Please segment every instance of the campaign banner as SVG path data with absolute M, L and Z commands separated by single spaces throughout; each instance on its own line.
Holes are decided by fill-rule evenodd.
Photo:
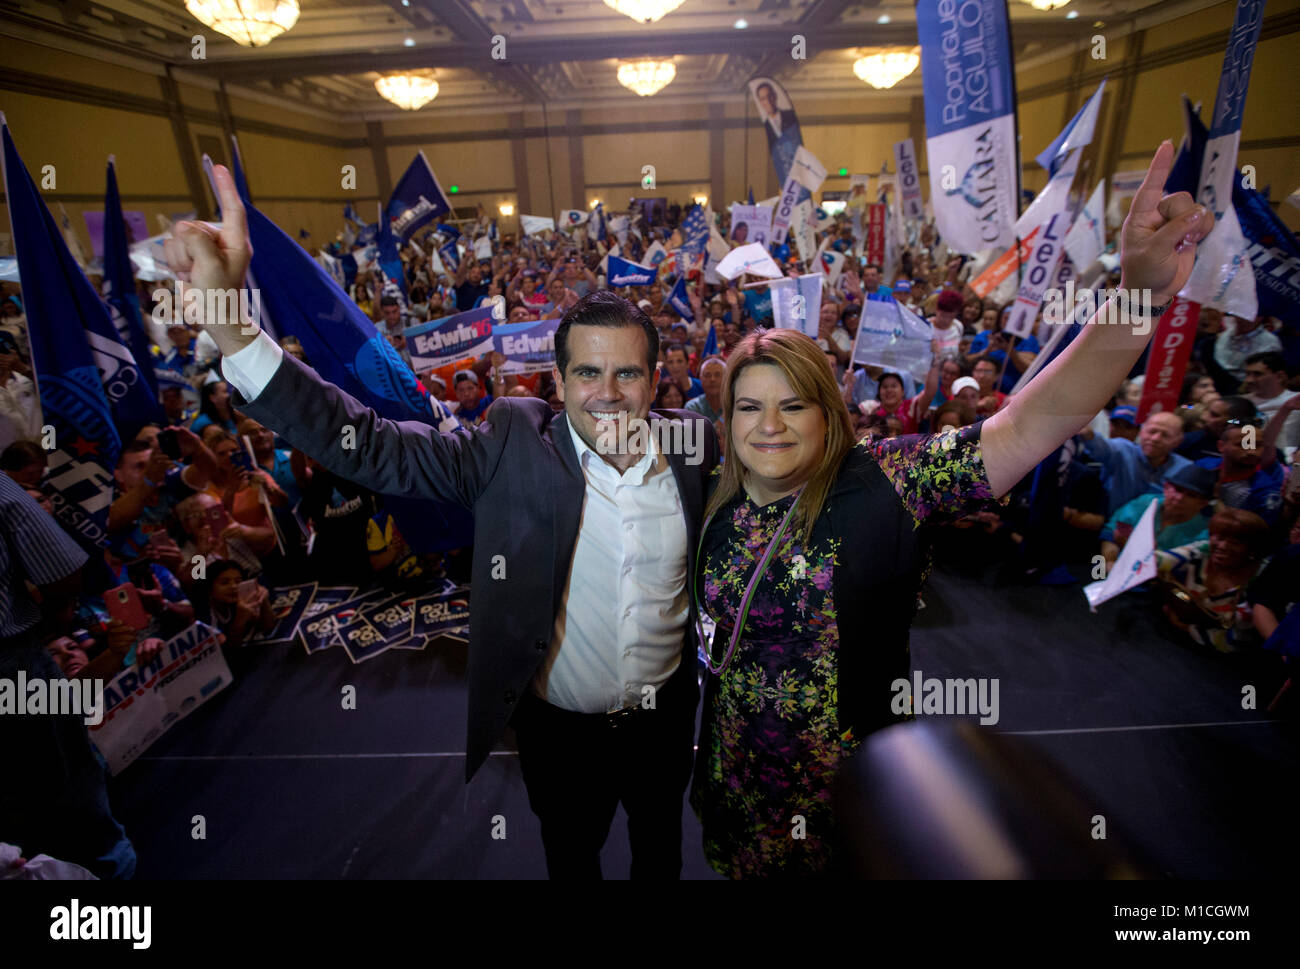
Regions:
M 607 273 L 607 283 L 609 287 L 644 286 L 653 282 L 657 276 L 657 268 L 644 266 L 616 256 L 609 256 L 608 260 Z
M 271 609 L 276 623 L 269 632 L 252 637 L 260 642 L 270 645 L 280 645 L 292 643 L 295 639 L 298 624 L 312 603 L 319 583 L 310 582 L 297 585 L 277 588 L 271 593 Z
M 1136 420 L 1140 425 L 1150 413 L 1161 411 L 1177 412 L 1183 379 L 1196 337 L 1200 308 L 1198 304 L 1178 296 L 1160 318 L 1149 346 L 1147 367 Z
M 899 192 L 904 217 L 911 219 L 920 219 L 924 212 L 918 164 L 912 137 L 894 144 L 894 154 Z
M 396 184 L 384 211 L 384 215 L 391 223 L 392 231 L 402 243 L 407 242 L 423 226 L 451 212 L 452 208 L 424 154 L 421 149 Z M 364 229 L 358 241 L 362 241 L 367 234 Z M 378 224 L 374 237 L 378 236 Z
M 777 328 L 798 330 L 815 340 L 819 335 L 821 295 L 824 276 L 820 273 L 809 273 L 798 277 L 775 280 L 770 287 L 774 323 Z
M 1071 151 L 1086 146 L 1091 142 L 1099 113 L 1106 81 L 1104 77 L 1095 92 L 1068 123 L 1048 147 L 1035 158 L 1038 164 L 1054 175 Z
M 685 276 L 680 276 L 666 300 L 683 320 L 691 323 L 695 322 L 695 316 L 686 287 L 686 280 Z
M 1246 96 L 1254 55 L 1262 24 L 1263 0 L 1238 0 L 1234 23 L 1230 33 L 1207 139 L 1198 176 L 1197 201 L 1214 212 L 1217 219 L 1209 235 L 1199 244 L 1193 270 L 1180 296 L 1242 318 L 1253 320 L 1259 313 L 1255 276 L 1246 259 L 1247 243 L 1231 198 L 1237 169 L 1236 162 Z
M 731 206 L 732 220 L 731 241 L 740 247 L 752 242 L 757 242 L 759 246 L 767 246 L 772 237 L 772 210 L 766 206 Z
M 1026 270 L 1018 288 L 1016 296 L 1003 327 L 1004 332 L 1022 338 L 1029 336 L 1033 331 L 1037 315 L 1045 294 L 1055 277 L 1064 251 L 1064 239 L 1067 231 L 1068 213 L 1062 211 L 1053 215 L 1036 234 Z
M 438 320 L 419 324 L 403 329 L 413 369 L 421 373 L 468 358 L 477 358 L 493 350 L 493 321 L 498 320 L 496 304 L 487 304 L 477 308 Z
M 562 320 L 557 317 L 538 321 L 510 324 L 495 324 L 492 333 L 493 348 L 507 357 L 503 372 L 517 374 L 529 374 L 550 371 L 555 364 L 555 333 Z
M 350 596 L 342 601 L 327 605 L 322 610 L 302 619 L 299 625 L 299 639 L 309 655 L 344 643 L 342 633 L 359 620 L 361 607 L 390 595 L 387 590 L 379 589 L 357 595 Z
M 783 184 L 787 182 L 796 153 L 802 145 L 802 137 L 797 116 L 786 90 L 779 81 L 771 77 L 761 76 L 749 80 L 748 86 L 763 123 L 772 162 L 779 182 Z M 804 196 L 800 195 L 793 201 L 798 202 Z
M 1077 215 L 1066 236 L 1064 246 L 1069 257 L 1077 267 L 1085 271 L 1105 249 L 1105 179 L 1101 179 Z
M 575 228 L 585 223 L 589 220 L 589 213 L 583 210 L 577 209 L 567 209 L 560 212 L 558 221 L 558 225 L 564 229 L 568 229 Z
M 389 599 L 367 604 L 362 610 L 362 615 L 370 625 L 381 632 L 386 640 L 393 646 L 400 645 L 413 637 L 413 628 L 417 598 L 415 595 L 400 594 Z
M 1156 576 L 1158 570 L 1155 555 L 1155 538 L 1154 519 L 1159 502 L 1154 501 L 1149 503 L 1105 579 L 1093 582 L 1083 588 L 1091 612 L 1095 612 L 1098 605 Z
M 145 330 L 129 253 L 130 241 L 127 237 L 127 225 L 122 211 L 116 177 L 114 157 L 109 157 L 106 176 L 105 211 L 108 221 L 102 229 L 103 299 L 109 310 L 113 325 L 123 344 L 128 347 L 147 388 L 149 403 L 142 402 L 140 421 L 155 421 L 166 424 L 159 401 L 159 391 L 151 349 L 151 341 Z M 140 239 L 147 238 L 147 229 L 136 227 Z
M 1296 238 L 1280 219 L 1265 195 L 1245 186 L 1243 178 L 1239 177 L 1234 184 L 1233 205 L 1238 215 L 1243 233 L 1248 243 L 1247 257 L 1254 270 L 1260 314 L 1275 317 L 1291 330 L 1300 331 L 1300 248 Z M 1288 359 L 1289 365 L 1296 366 L 1300 361 Z
M 185 718 L 230 684 L 232 677 L 219 646 L 219 630 L 199 622 L 167 641 L 151 663 L 123 669 L 105 687 L 103 697 L 103 720 L 87 727 L 91 740 L 107 762 L 109 773 L 116 775 L 136 759 L 177 722 Z
M 933 331 L 929 323 L 898 303 L 870 300 L 862 303 L 862 311 L 852 353 L 852 364 L 859 366 L 876 366 L 894 372 L 909 374 L 917 386 L 923 385 L 931 364 Z
M 1028 258 L 1031 251 L 1033 242 L 1039 229 L 1035 228 L 1029 236 L 1020 240 L 1019 245 L 1011 248 L 989 263 L 969 284 L 973 292 L 983 299 L 991 298 L 996 302 L 1001 303 L 1010 299 L 1012 292 L 1006 292 L 1003 299 L 1003 291 L 1008 281 L 1018 279 L 1019 269 Z
M 841 276 L 847 259 L 844 254 L 834 250 L 824 249 L 818 253 L 818 258 L 815 262 L 815 271 L 826 274 L 826 283 L 833 287 Z
M 926 120 L 930 197 L 938 230 L 951 250 L 970 253 L 1011 244 L 1019 191 L 1015 113 L 1014 68 L 1006 0 L 919 0 L 916 6 L 917 31 L 922 50 L 921 63 Z
M 810 199 L 806 199 L 796 205 L 793 212 L 791 228 L 792 237 L 797 247 L 800 259 L 809 265 L 814 262 L 816 254 L 816 245 L 813 210 Z
M 864 253 L 867 263 L 885 267 L 887 219 L 886 203 L 881 202 L 868 204 L 864 208 L 864 224 L 865 228 Z
M 809 212 L 811 212 L 810 191 L 816 191 L 826 176 L 826 169 L 810 151 L 800 146 L 795 150 L 773 217 L 771 242 L 778 245 L 784 243 L 797 206 L 809 201 Z

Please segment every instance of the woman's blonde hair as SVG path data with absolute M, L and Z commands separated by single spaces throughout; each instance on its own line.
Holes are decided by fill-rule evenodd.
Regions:
M 854 445 L 855 439 L 847 410 L 823 351 L 815 342 L 800 332 L 789 329 L 761 330 L 742 339 L 729 356 L 724 380 L 722 408 L 727 439 L 727 459 L 721 466 L 718 484 L 706 508 L 706 518 L 724 507 L 743 487 L 742 469 L 731 435 L 735 402 L 735 385 L 742 371 L 752 365 L 767 364 L 779 367 L 797 397 L 820 407 L 828 427 L 822 460 L 805 484 L 797 513 L 791 524 L 805 547 L 811 538 L 812 530 L 832 486 L 843 458 Z

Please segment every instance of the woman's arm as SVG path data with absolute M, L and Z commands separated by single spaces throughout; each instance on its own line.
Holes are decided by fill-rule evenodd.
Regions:
M 1138 359 L 1150 338 L 1153 325 L 1140 335 L 1126 323 L 1106 325 L 1089 322 L 1065 351 L 1008 401 L 1006 407 L 988 419 L 982 429 L 982 445 L 986 474 L 996 496 L 1006 494 L 1028 471 L 1095 416 Z M 1162 198 L 1163 186 L 1171 169 L 1174 149 L 1167 140 L 1158 148 L 1123 226 L 1121 242 L 1122 290 L 1150 290 L 1154 305 L 1168 301 L 1182 288 L 1191 272 L 1197 245 L 1214 226 L 1214 214 L 1196 203 L 1186 191 Z M 1094 320 L 1106 311 L 1103 305 Z

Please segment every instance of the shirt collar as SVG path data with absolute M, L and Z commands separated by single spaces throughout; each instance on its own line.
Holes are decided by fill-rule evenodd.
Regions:
M 566 423 L 581 467 L 585 470 L 593 463 L 604 466 L 610 474 L 617 476 L 622 483 L 633 485 L 641 485 L 646 477 L 656 465 L 659 451 L 653 433 L 647 435 L 647 451 L 639 460 L 620 475 L 617 470 L 608 464 L 603 457 L 587 444 L 578 433 L 566 413 Z

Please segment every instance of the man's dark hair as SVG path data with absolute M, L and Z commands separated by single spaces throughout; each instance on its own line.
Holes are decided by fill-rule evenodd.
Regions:
M 648 344 L 647 358 L 648 376 L 653 375 L 659 356 L 659 334 L 653 322 L 639 307 L 620 295 L 608 290 L 597 290 L 587 294 L 567 313 L 555 332 L 554 341 L 557 367 L 561 375 L 567 378 L 567 367 L 570 360 L 567 343 L 570 328 L 574 326 L 601 326 L 605 327 L 640 326 L 646 336 Z
M 761 93 L 765 88 L 771 93 L 775 102 L 776 99 L 775 90 L 772 84 L 764 82 L 758 85 L 756 89 L 756 94 Z
M 0 453 L 0 471 L 18 471 L 34 463 L 46 464 L 47 458 L 46 451 L 33 442 L 21 439 L 13 442 Z
M 381 297 L 380 304 L 381 307 L 390 306 L 400 306 L 399 300 L 393 296 L 389 295 Z
M 1256 405 L 1246 397 L 1240 396 L 1229 396 L 1220 398 L 1226 410 L 1225 419 L 1245 420 L 1255 417 L 1257 412 Z
M 680 352 L 689 360 L 689 354 L 685 346 L 677 341 L 666 345 L 664 352 L 665 360 L 668 354 L 678 350 Z
M 863 267 L 864 270 L 873 268 L 883 275 L 883 268 L 877 263 L 871 262 L 867 262 Z
M 121 467 L 129 455 L 152 450 L 153 446 L 147 440 L 134 440 L 123 446 L 119 458 L 118 467 Z
M 1287 369 L 1285 359 L 1282 353 L 1277 351 L 1265 351 L 1252 354 L 1245 359 L 1244 365 L 1261 364 L 1271 371 L 1285 373 Z

